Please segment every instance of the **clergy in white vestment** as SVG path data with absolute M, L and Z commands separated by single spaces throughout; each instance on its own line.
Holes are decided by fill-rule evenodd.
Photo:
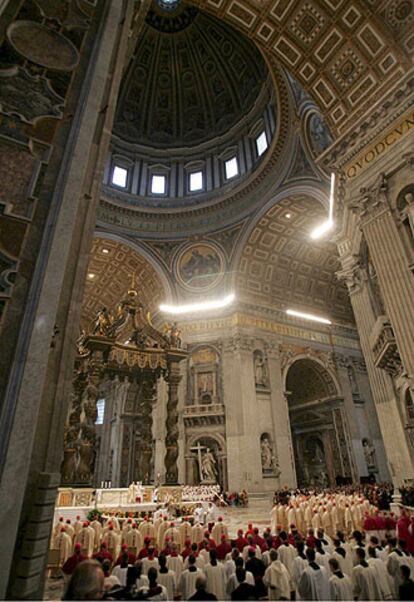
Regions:
M 329 561 L 331 556 L 324 548 L 320 539 L 317 539 L 315 543 L 315 559 L 316 563 L 325 568 L 329 574 L 330 569 L 329 565 Z
M 353 560 L 351 552 L 345 548 L 340 540 L 335 538 L 334 541 L 334 550 L 332 554 L 332 558 L 334 558 L 338 561 L 339 565 L 341 571 L 350 577 L 352 573 L 353 564 Z
M 142 572 L 146 575 L 148 576 L 148 572 L 150 568 L 154 568 L 158 570 L 159 567 L 158 558 L 154 556 L 154 549 L 150 547 L 148 556 L 143 558 L 142 561 Z
M 136 523 L 134 523 L 131 529 L 127 533 L 125 542 L 129 548 L 133 549 L 135 554 L 139 553 L 143 546 L 143 540 L 142 536 L 137 527 Z
M 75 537 L 74 543 L 80 543 L 82 552 L 89 557 L 91 557 L 93 553 L 94 548 L 95 536 L 95 531 L 91 528 L 90 528 L 88 523 L 84 521 L 82 529 Z
M 275 504 L 272 509 L 270 514 L 271 520 L 271 532 L 274 533 L 276 532 L 276 528 L 278 524 L 278 508 Z
M 139 526 L 139 531 L 144 539 L 146 537 L 151 537 L 151 541 L 155 541 L 155 529 L 154 525 L 150 520 L 149 522 L 148 517 L 145 517 L 144 521 L 141 522 Z
M 167 568 L 174 571 L 178 580 L 184 568 L 184 562 L 181 555 L 179 555 L 177 546 L 174 542 L 171 547 L 171 554 L 167 558 Z
M 208 507 L 206 511 L 206 521 L 208 524 L 215 523 L 216 521 L 217 516 L 218 512 L 217 507 L 213 502 L 209 502 Z
M 65 527 L 67 534 L 71 537 L 72 541 L 73 541 L 75 533 L 74 527 L 71 524 L 71 520 L 69 519 L 68 518 L 65 522 Z
M 393 596 L 391 592 L 390 582 L 386 564 L 376 555 L 376 548 L 372 547 L 368 547 L 368 556 L 367 561 L 370 566 L 373 567 L 376 573 L 378 582 L 382 597 L 380 598 L 383 600 L 392 600 Z
M 205 515 L 206 513 L 204 508 L 202 504 L 200 503 L 194 510 L 194 518 L 195 522 L 204 525 L 205 521 Z
M 164 545 L 164 539 L 165 531 L 169 528 L 170 524 L 168 521 L 168 516 L 164 514 L 163 520 L 158 526 L 157 535 L 158 549 L 162 549 Z
M 356 600 L 372 601 L 381 600 L 381 593 L 374 568 L 367 563 L 365 559 L 365 550 L 362 548 L 356 548 L 356 555 L 357 563 L 352 570 L 352 578 L 354 598 Z
M 226 600 L 226 574 L 224 566 L 217 561 L 217 555 L 215 549 L 211 549 L 210 552 L 210 562 L 206 564 L 203 570 L 207 580 L 207 591 L 214 594 L 219 601 Z
M 293 565 L 294 559 L 297 555 L 297 551 L 295 547 L 291 545 L 288 541 L 286 532 L 282 531 L 280 534 L 281 544 L 278 549 L 278 557 L 281 562 L 286 568 L 288 572 L 290 581 L 290 586 L 292 592 L 294 590 L 293 577 Z
M 286 568 L 278 558 L 278 552 L 273 548 L 270 552 L 270 564 L 267 568 L 263 577 L 263 581 L 268 590 L 268 596 L 269 600 L 279 600 L 282 598 L 289 600 L 291 596 L 291 577 Z
M 117 559 L 120 551 L 121 542 L 120 539 L 120 532 L 115 531 L 113 527 L 110 527 L 106 535 L 106 539 L 108 550 L 112 555 L 114 559 Z
M 61 566 L 65 563 L 67 559 L 71 556 L 72 552 L 72 537 L 66 532 L 66 528 L 62 527 L 60 532 L 55 539 L 55 549 L 59 549 L 59 562 Z
M 392 592 L 395 599 L 397 599 L 399 595 L 399 587 L 402 582 L 402 578 L 400 572 L 400 567 L 403 563 L 410 567 L 410 562 L 405 551 L 401 549 L 401 547 L 396 545 L 396 541 L 394 537 L 390 542 L 390 552 L 388 555 L 386 563 L 387 570 L 391 578 L 392 588 Z
M 204 529 L 200 523 L 196 522 L 193 526 L 192 528 L 192 532 L 191 537 L 192 543 L 196 543 L 199 544 L 203 540 L 204 534 Z
M 196 566 L 196 558 L 192 553 L 188 558 L 188 568 L 183 571 L 180 576 L 178 582 L 178 590 L 181 595 L 181 600 L 187 600 L 196 592 L 195 584 L 198 576 L 204 575 L 203 571 Z
M 171 544 L 176 544 L 177 549 L 180 544 L 180 535 L 179 531 L 176 527 L 174 522 L 171 522 L 169 527 L 165 530 L 162 543 L 160 544 L 162 549 L 163 548 L 164 548 L 168 537 L 168 539 Z
M 298 591 L 301 599 L 309 601 L 324 601 L 329 600 L 329 579 L 328 574 L 325 568 L 318 565 L 315 561 L 315 554 L 314 549 L 308 548 L 306 554 L 308 561 L 308 565 L 304 570 L 300 578 L 298 586 Z
M 99 548 L 102 536 L 103 528 L 101 522 L 95 517 L 90 523 L 90 527 L 94 529 L 95 534 L 94 547 L 94 548 L 96 552 Z
M 296 592 L 296 600 L 300 600 L 300 596 L 298 592 L 298 586 L 300 578 L 303 572 L 308 565 L 308 561 L 304 552 L 305 546 L 304 541 L 298 541 L 297 546 L 297 555 L 294 559 L 292 569 L 292 580 L 293 586 Z
M 158 558 L 159 565 L 158 578 L 158 583 L 166 588 L 168 597 L 168 601 L 172 602 L 176 594 L 177 588 L 177 577 L 175 572 L 167 567 L 167 558 L 161 554 Z
M 184 521 L 179 525 L 178 530 L 179 528 L 180 542 L 180 549 L 182 550 L 184 549 L 186 540 L 192 540 L 192 527 L 190 523 L 186 520 L 182 520 Z
M 332 574 L 329 580 L 329 588 L 330 594 L 329 599 L 334 602 L 347 602 L 353 600 L 353 585 L 350 577 L 344 574 L 341 570 L 338 562 L 335 558 L 331 558 L 329 563 Z
M 116 565 L 112 570 L 111 575 L 117 577 L 121 586 L 125 588 L 127 581 L 127 577 L 128 565 L 119 564 L 121 565 Z
M 226 539 L 228 539 L 228 528 L 223 521 L 223 517 L 219 516 L 212 530 L 212 531 L 211 535 L 214 541 L 218 543 L 222 540 L 222 536 L 225 535 Z
M 56 548 L 55 542 L 56 538 L 60 535 L 61 531 L 61 530 L 64 526 L 64 517 L 60 517 L 57 523 L 54 525 L 52 533 L 51 542 L 51 548 Z M 81 528 L 83 524 L 82 522 L 81 526 Z

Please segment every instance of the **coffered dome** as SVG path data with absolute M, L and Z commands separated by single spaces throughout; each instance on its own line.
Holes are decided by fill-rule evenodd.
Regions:
M 163 10 L 155 2 L 148 14 L 133 57 L 127 70 L 121 88 L 113 134 L 127 142 L 161 148 L 197 146 L 226 133 L 242 120 L 246 123 L 257 114 L 255 109 L 268 75 L 267 67 L 259 51 L 253 43 L 227 25 L 191 6 L 181 6 L 173 12 Z M 259 115 L 264 106 L 256 108 Z

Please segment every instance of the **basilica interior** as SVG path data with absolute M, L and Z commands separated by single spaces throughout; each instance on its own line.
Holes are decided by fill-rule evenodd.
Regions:
M 149 486 L 216 484 L 228 492 L 270 493 L 283 487 L 331 487 L 346 483 L 391 482 L 397 487 L 414 483 L 414 69 L 414 0 L 67 0 L 0 0 L 0 227 L 1 537 L 0 598 L 37 599 L 41 594 L 58 489 L 127 488 L 134 480 Z

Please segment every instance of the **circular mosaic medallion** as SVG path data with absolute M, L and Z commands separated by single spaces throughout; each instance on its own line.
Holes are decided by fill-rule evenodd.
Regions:
M 32 21 L 21 20 L 15 22 L 10 25 L 7 31 L 8 40 L 15 50 L 25 58 L 34 63 L 48 69 L 60 71 L 72 71 L 77 65 L 79 56 L 77 50 L 70 40 L 61 34 L 39 23 Z
M 224 258 L 221 252 L 213 245 L 206 243 L 198 243 L 190 246 L 182 251 L 177 260 L 177 266 L 176 271 L 178 279 L 186 288 L 197 291 L 204 290 L 214 287 L 224 277 Z

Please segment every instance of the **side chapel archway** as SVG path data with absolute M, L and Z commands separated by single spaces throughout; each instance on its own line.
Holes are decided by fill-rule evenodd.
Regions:
M 353 480 L 354 474 L 347 425 L 339 386 L 333 373 L 316 358 L 305 355 L 294 357 L 285 374 L 285 384 L 288 400 L 290 422 L 298 486 L 331 486 L 337 483 Z

